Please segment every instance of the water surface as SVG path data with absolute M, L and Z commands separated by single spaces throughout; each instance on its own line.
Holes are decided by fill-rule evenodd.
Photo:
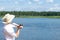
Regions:
M 18 23 L 19 24 L 23 24 L 24 26 L 24 27 L 21 31 L 19 37 L 15 40 L 60 40 L 60 19 L 56 19 L 46 18 L 16 18 L 12 21 Z M 3 29 L 2 21 L 0 21 L 0 39 L 3 40 L 4 38 L 3 34 L 2 33 L 2 27 Z

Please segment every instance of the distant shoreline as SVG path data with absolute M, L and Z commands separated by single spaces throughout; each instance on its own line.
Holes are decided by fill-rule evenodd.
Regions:
M 18 18 L 60 18 L 60 16 L 18 16 L 20 17 L 15 17 Z
M 60 18 L 60 16 L 17 16 L 14 18 Z M 1 19 L 3 16 L 0 16 Z

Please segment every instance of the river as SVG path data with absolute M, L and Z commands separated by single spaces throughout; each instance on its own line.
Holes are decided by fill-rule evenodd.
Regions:
M 20 35 L 19 36 L 16 40 L 60 40 L 60 19 L 46 18 L 16 18 L 12 21 L 19 24 L 23 24 L 24 28 L 20 31 Z M 2 35 L 2 30 L 3 26 L 2 28 L 3 24 L 2 26 L 2 21 L 0 21 L 0 39 L 3 40 L 4 38 L 3 33 Z

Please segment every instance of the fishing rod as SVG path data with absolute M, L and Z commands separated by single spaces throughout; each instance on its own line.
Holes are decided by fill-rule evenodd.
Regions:
M 23 24 L 21 24 L 11 23 L 16 26 L 18 27 L 16 28 L 22 29 L 23 28 Z

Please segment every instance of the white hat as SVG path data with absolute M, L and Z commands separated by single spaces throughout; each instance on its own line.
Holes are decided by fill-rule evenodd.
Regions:
M 13 18 L 14 20 L 15 15 L 7 14 L 1 19 L 5 22 L 2 23 L 6 23 L 4 24 L 12 22 Z

